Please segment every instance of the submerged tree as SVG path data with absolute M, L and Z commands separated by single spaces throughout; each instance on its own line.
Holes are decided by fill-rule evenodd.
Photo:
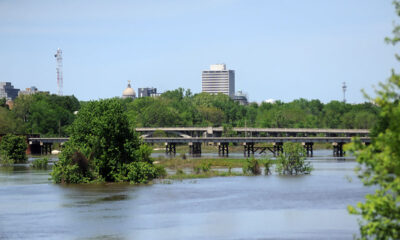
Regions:
M 313 168 L 309 162 L 305 162 L 306 157 L 306 153 L 302 145 L 298 143 L 286 142 L 283 146 L 283 152 L 277 159 L 276 167 L 276 171 L 280 174 L 285 175 L 292 175 L 307 174 L 311 173 Z
M 392 70 L 392 75 L 386 84 L 380 84 L 380 89 L 376 91 L 377 96 L 374 100 L 375 104 L 381 107 L 381 111 L 378 117 L 377 123 L 372 130 L 371 137 L 372 143 L 368 146 L 364 146 L 361 142 L 356 140 L 352 146 L 352 150 L 356 152 L 357 160 L 360 165 L 358 169 L 358 173 L 364 184 L 368 186 L 374 186 L 377 188 L 373 194 L 368 194 L 364 203 L 358 203 L 356 207 L 349 205 L 349 213 L 361 215 L 362 219 L 359 220 L 361 239 L 400 239 L 400 75 L 396 74 Z M 393 32 L 395 38 L 386 40 L 394 45 L 400 41 L 400 26 L 396 26 Z M 400 15 L 400 2 L 396 0 L 394 3 L 398 17 Z M 399 56 L 395 56 L 400 60 Z
M 27 147 L 26 138 L 22 136 L 17 136 L 12 134 L 8 134 L 4 136 L 3 136 L 0 142 L 0 152 L 3 157 L 3 158 L 7 158 L 11 160 L 15 163 L 23 163 L 27 161 L 26 152 Z
M 97 181 L 105 181 L 109 182 L 122 181 L 130 181 L 136 183 L 146 182 L 159 176 L 159 169 L 153 166 L 150 156 L 151 150 L 145 145 L 141 143 L 137 135 L 129 126 L 128 120 L 123 107 L 119 101 L 115 99 L 108 100 L 93 101 L 84 105 L 78 114 L 70 129 L 70 139 L 66 144 L 59 161 L 53 168 L 52 177 L 56 183 L 77 183 Z

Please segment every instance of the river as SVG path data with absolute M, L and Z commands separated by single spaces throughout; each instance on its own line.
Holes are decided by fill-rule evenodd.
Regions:
M 311 175 L 291 177 L 277 175 L 249 177 L 220 177 L 169 182 L 164 181 L 149 185 L 138 186 L 123 184 L 55 185 L 48 179 L 50 170 L 35 170 L 26 165 L 18 165 L 11 168 L 0 167 L 0 239 L 227 239 L 351 239 L 358 231 L 357 217 L 347 214 L 346 207 L 364 199 L 365 194 L 372 191 L 362 185 L 355 175 L 353 170 L 356 165 L 353 159 L 333 158 L 330 151 L 316 151 L 317 156 L 310 159 L 315 169 Z

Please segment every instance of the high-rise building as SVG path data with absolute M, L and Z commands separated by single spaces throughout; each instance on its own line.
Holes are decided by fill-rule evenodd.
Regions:
M 5 98 L 8 100 L 13 100 L 17 97 L 20 90 L 21 89 L 16 89 L 12 84 L 11 86 L 11 82 L 0 82 L 0 98 Z
M 138 95 L 139 99 L 140 97 L 157 96 L 157 88 L 138 88 Z
M 222 93 L 227 95 L 233 98 L 235 94 L 235 70 L 227 70 L 225 64 L 215 64 L 210 66 L 210 70 L 202 71 L 202 92 L 212 93 L 213 94 Z

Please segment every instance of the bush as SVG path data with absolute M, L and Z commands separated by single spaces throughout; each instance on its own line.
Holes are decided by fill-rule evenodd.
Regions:
M 203 162 L 199 164 L 194 166 L 194 172 L 197 174 L 201 174 L 199 173 L 203 172 L 205 173 L 210 171 L 211 170 L 211 166 L 212 164 L 208 162 Z
M 21 136 L 17 136 L 12 134 L 8 134 L 4 136 L 3 136 L 0 142 L 0 150 L 4 155 L 10 159 L 11 159 L 16 163 L 25 163 L 27 160 L 26 153 L 27 145 L 25 137 Z
M 48 163 L 48 158 L 41 158 L 43 159 L 38 158 L 40 159 L 35 159 L 32 163 L 32 167 L 38 169 L 47 169 Z
M 286 142 L 283 146 L 283 153 L 277 158 L 276 171 L 280 174 L 287 175 L 310 174 L 313 168 L 309 162 L 305 162 L 306 154 L 305 150 L 301 144 L 297 143 Z
M 0 152 L 0 164 L 3 166 L 12 166 L 14 164 L 14 160 L 8 157 L 4 152 Z
M 244 165 L 242 169 L 244 174 L 259 175 L 261 174 L 261 170 L 259 164 L 259 162 L 254 158 L 250 158 L 252 159 L 247 159 L 245 164 Z
M 132 183 L 146 183 L 155 178 L 165 174 L 165 169 L 154 166 L 150 157 L 151 149 L 146 145 L 141 143 L 139 138 L 135 132 L 131 129 L 124 109 L 121 103 L 116 99 L 109 99 L 89 102 L 82 107 L 70 128 L 70 139 L 66 143 L 59 160 L 54 166 L 51 175 L 55 183 L 72 183 L 101 182 L 105 181 L 110 182 L 129 181 Z
M 271 173 L 272 162 L 271 159 L 267 158 L 264 161 L 264 174 L 266 175 L 270 175 Z
M 155 178 L 157 178 L 157 173 L 156 168 L 152 165 L 148 163 L 144 162 L 134 162 L 127 165 L 127 171 L 128 169 L 127 175 L 127 179 L 132 183 L 147 183 L 151 180 Z

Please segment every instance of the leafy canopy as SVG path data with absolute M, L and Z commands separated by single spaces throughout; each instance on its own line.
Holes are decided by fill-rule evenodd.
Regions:
M 309 162 L 305 162 L 306 157 L 306 153 L 303 146 L 299 143 L 286 142 L 283 146 L 283 153 L 279 155 L 277 159 L 276 170 L 279 174 L 286 175 L 292 175 L 307 174 L 311 173 L 313 168 Z
M 100 181 L 114 182 L 117 181 L 131 181 L 137 183 L 147 182 L 157 176 L 158 170 L 152 165 L 152 161 L 150 157 L 151 149 L 141 143 L 136 133 L 129 127 L 129 123 L 123 107 L 120 101 L 116 99 L 107 99 L 109 100 L 92 101 L 85 104 L 79 112 L 70 129 L 71 134 L 70 139 L 66 144 L 59 161 L 55 166 L 52 175 L 54 181 L 58 183 L 74 183 Z
M 372 130 L 372 142 L 369 146 L 365 146 L 356 140 L 350 148 L 356 152 L 357 160 L 360 165 L 358 169 L 358 173 L 364 184 L 368 186 L 374 185 L 377 188 L 373 194 L 368 194 L 364 203 L 358 203 L 357 206 L 349 206 L 349 212 L 355 214 L 361 215 L 362 219 L 359 220 L 361 239 L 400 239 L 400 76 L 393 71 L 387 83 L 380 83 L 380 89 L 376 91 L 377 96 L 374 100 L 375 104 L 381 107 L 381 111 L 378 116 L 377 123 Z M 385 39 L 390 43 L 395 44 L 400 41 L 400 26 L 396 26 L 393 32 L 395 36 L 391 39 Z M 400 2 L 396 1 L 394 3 L 398 17 L 400 15 Z
M 11 134 L 7 134 L 1 138 L 0 145 L 0 152 L 3 156 L 12 160 L 16 163 L 23 163 L 27 161 L 26 152 L 27 147 L 26 138 L 22 136 L 18 136 Z

